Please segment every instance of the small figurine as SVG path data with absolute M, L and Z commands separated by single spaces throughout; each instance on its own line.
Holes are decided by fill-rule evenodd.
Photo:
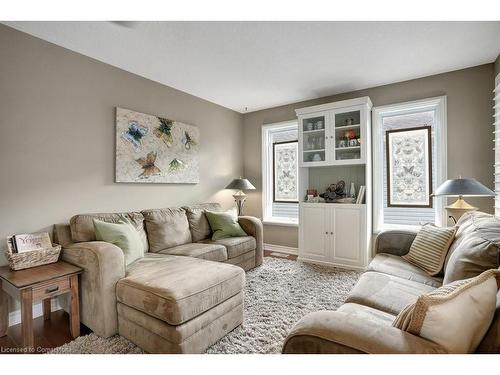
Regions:
M 336 184 L 332 184 L 326 189 L 325 193 L 321 194 L 320 193 L 320 197 L 324 199 L 326 203 L 331 203 L 336 201 L 337 199 L 346 197 L 345 196 L 345 183 L 342 179 Z

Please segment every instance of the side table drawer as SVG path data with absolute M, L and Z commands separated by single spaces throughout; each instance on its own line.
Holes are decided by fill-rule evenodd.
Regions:
M 70 282 L 69 277 L 61 277 L 63 278 L 56 279 L 40 284 L 33 288 L 33 301 L 43 300 L 44 299 L 53 297 L 70 291 Z

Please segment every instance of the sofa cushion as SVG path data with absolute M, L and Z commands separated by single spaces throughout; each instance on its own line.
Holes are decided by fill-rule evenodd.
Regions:
M 122 303 L 166 322 L 171 325 L 179 325 L 199 315 L 240 292 L 244 288 L 245 272 L 239 267 L 228 264 L 203 260 L 190 257 L 159 254 L 146 254 L 146 256 L 128 267 L 125 278 L 121 279 L 117 284 L 116 289 L 117 300 Z
M 337 311 L 350 315 L 354 319 L 361 319 L 371 323 L 379 324 L 383 324 L 389 326 L 392 324 L 396 316 L 373 308 L 358 304 L 352 303 L 346 303 L 337 309 Z
M 254 237 L 250 236 L 246 236 L 244 237 L 232 237 L 216 240 L 215 241 L 208 239 L 199 242 L 201 243 L 212 244 L 216 244 L 223 245 L 227 250 L 228 259 L 234 258 L 246 253 L 252 251 L 256 249 L 256 241 Z
M 347 298 L 346 302 L 355 303 L 363 305 L 386 312 L 390 314 L 396 315 L 408 305 L 415 302 L 420 295 L 431 291 L 435 289 L 434 287 L 413 281 L 404 279 L 394 276 L 371 271 L 362 274 L 358 282 L 352 290 Z
M 500 353 L 500 291 L 497 293 L 496 308 L 494 317 L 492 322 L 487 332 L 483 338 L 476 351 L 478 353 Z
M 474 277 L 489 269 L 495 268 L 499 268 L 500 244 L 500 221 L 492 215 L 480 212 L 471 212 L 463 215 L 460 219 L 457 224 L 459 228 L 454 242 L 450 248 L 445 265 L 445 271 L 443 283 L 447 284 L 454 281 Z
M 394 276 L 428 285 L 436 288 L 442 286 L 442 279 L 438 277 L 431 277 L 424 271 L 418 267 L 413 265 L 402 258 L 402 257 L 390 254 L 380 253 L 382 254 L 377 254 L 367 268 L 368 271 L 374 271 Z
M 164 250 L 163 250 L 158 253 L 165 254 L 175 255 L 182 256 L 188 256 L 212 261 L 223 262 L 228 259 L 226 248 L 224 246 L 217 244 L 191 243 L 177 246 Z
M 75 215 L 70 220 L 70 225 L 72 240 L 75 242 L 83 242 L 96 241 L 96 237 L 93 220 L 94 219 L 110 223 L 117 223 L 124 220 L 132 223 L 138 232 L 144 247 L 145 252 L 147 252 L 149 247 L 146 232 L 144 226 L 144 216 L 139 212 L 126 212 L 122 213 L 106 213 L 84 214 Z
M 427 294 L 420 296 L 415 303 L 408 306 L 398 315 L 394 322 L 393 326 L 441 345 L 450 353 L 464 354 L 474 352 L 488 330 L 495 314 L 497 293 L 500 286 L 500 270 L 491 269 L 475 277 L 450 283 Z
M 192 242 L 192 238 L 185 210 L 181 208 L 166 208 L 162 209 L 154 209 L 141 211 L 144 217 L 147 234 L 151 252 L 156 252 L 176 246 Z
M 411 246 L 408 253 L 402 257 L 409 262 L 421 268 L 431 276 L 435 276 L 441 272 L 447 253 L 456 233 L 456 227 L 438 227 L 431 224 L 426 224 L 420 229 Z
M 197 205 L 189 206 L 182 207 L 185 209 L 189 224 L 193 242 L 197 242 L 210 237 L 212 233 L 210 226 L 207 219 L 205 215 L 205 210 L 215 211 L 216 212 L 221 210 L 220 204 L 216 203 L 205 203 Z
M 139 235 L 136 229 L 130 222 L 110 223 L 94 219 L 94 224 L 97 240 L 111 243 L 119 247 L 123 251 L 124 255 L 125 265 L 128 265 L 144 256 L 144 248 Z
M 231 209 L 225 212 L 221 212 L 205 211 L 205 215 L 210 225 L 210 227 L 213 233 L 212 236 L 212 240 L 217 240 L 225 238 L 234 237 L 240 237 L 248 235 L 241 227 L 238 221 L 238 215 L 235 209 Z
M 220 335 L 220 332 L 213 332 L 212 326 L 215 321 L 222 319 L 233 311 L 243 306 L 243 292 L 241 292 L 193 319 L 190 320 L 183 324 L 175 326 L 165 324 L 165 322 L 132 308 L 120 303 L 117 304 L 117 308 L 121 327 L 123 319 L 134 323 L 141 327 L 144 335 L 147 336 L 153 334 L 161 337 L 171 343 L 176 344 L 188 343 L 202 331 L 207 328 L 209 335 Z M 240 321 L 243 315 L 241 310 Z M 161 352 L 163 351 L 157 350 L 153 352 Z

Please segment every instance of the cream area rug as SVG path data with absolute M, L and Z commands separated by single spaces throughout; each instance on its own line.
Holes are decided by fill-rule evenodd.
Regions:
M 359 272 L 313 265 L 295 261 L 266 257 L 262 266 L 247 272 L 247 279 L 245 291 L 245 310 L 244 323 L 205 351 L 212 354 L 221 353 L 231 354 L 236 353 L 280 353 L 285 338 L 295 323 L 302 317 L 310 312 L 321 310 L 335 310 L 343 303 L 359 277 Z M 94 334 L 90 334 L 78 338 L 69 343 L 54 349 L 49 353 L 58 354 L 132 354 L 142 353 L 142 350 L 129 341 L 117 335 L 107 339 L 101 338 Z

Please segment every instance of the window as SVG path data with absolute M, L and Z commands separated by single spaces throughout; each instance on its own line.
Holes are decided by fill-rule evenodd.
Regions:
M 265 223 L 283 225 L 298 225 L 298 203 L 299 199 L 298 184 L 298 126 L 297 121 L 274 124 L 264 125 L 262 129 L 262 159 L 263 165 L 262 169 L 263 177 L 263 219 Z
M 373 125 L 374 169 L 373 173 L 374 231 L 377 232 L 385 229 L 413 227 L 429 221 L 439 225 L 447 222 L 443 207 L 443 201 L 429 196 L 446 178 L 446 97 L 439 97 L 430 99 L 373 108 Z

